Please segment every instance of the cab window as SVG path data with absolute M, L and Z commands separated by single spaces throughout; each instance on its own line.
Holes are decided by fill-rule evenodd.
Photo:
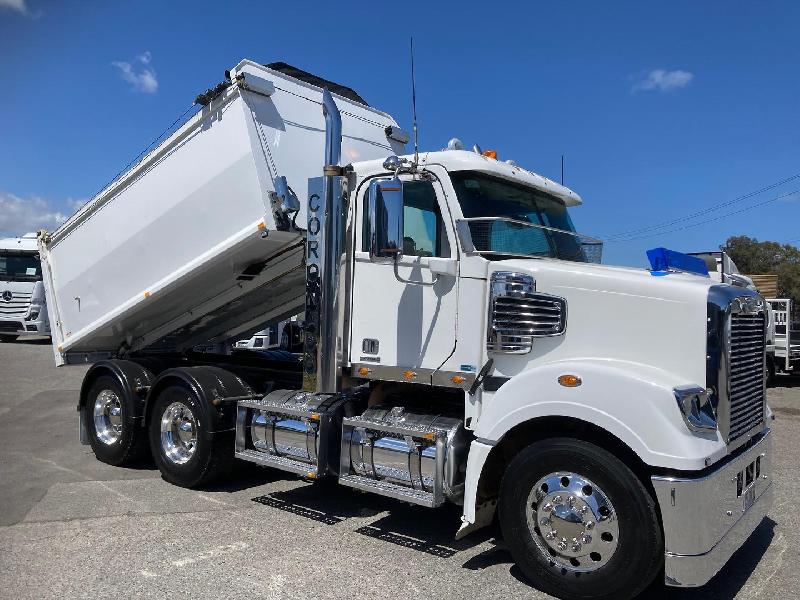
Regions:
M 442 218 L 433 184 L 427 181 L 406 181 L 403 185 L 404 216 L 403 256 L 444 257 L 449 257 L 450 253 Z M 362 239 L 362 251 L 369 252 L 369 224 L 368 211 L 366 206 L 367 193 L 364 197 Z

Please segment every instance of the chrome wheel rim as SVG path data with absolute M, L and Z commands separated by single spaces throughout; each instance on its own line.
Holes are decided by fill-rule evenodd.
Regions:
M 528 497 L 527 510 L 527 521 L 530 532 L 537 546 L 553 568 L 577 573 L 594 571 L 609 563 L 617 548 L 619 531 L 617 515 L 605 492 L 590 480 L 577 474 L 569 472 L 558 472 L 548 474 L 537 481 Z
M 107 445 L 112 445 L 120 439 L 122 432 L 122 403 L 120 398 L 115 391 L 108 389 L 100 392 L 97 396 L 94 404 L 93 417 L 95 429 L 95 434 L 98 440 Z
M 197 423 L 194 415 L 189 407 L 182 402 L 173 402 L 163 412 L 160 425 L 160 436 L 162 452 L 168 460 L 176 464 L 184 464 L 192 458 L 196 450 L 197 436 Z

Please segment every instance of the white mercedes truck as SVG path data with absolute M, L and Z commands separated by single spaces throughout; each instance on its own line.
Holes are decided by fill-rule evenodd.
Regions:
M 34 232 L 23 236 L 0 239 L 0 341 L 13 341 L 20 337 L 31 336 L 49 336 L 50 332 L 47 312 L 45 304 L 45 292 L 42 282 L 37 236 Z
M 165 480 L 186 487 L 203 486 L 238 459 L 418 505 L 422 511 L 450 502 L 464 507 L 458 538 L 496 519 L 519 569 L 540 589 L 563 598 L 624 598 L 636 595 L 659 576 L 671 586 L 701 586 L 717 573 L 760 523 L 771 506 L 773 461 L 765 385 L 765 311 L 762 298 L 750 290 L 713 281 L 684 256 L 664 251 L 651 270 L 598 265 L 601 244 L 576 233 L 569 211 L 582 203 L 578 194 L 521 166 L 451 143 L 446 150 L 406 154 L 407 135 L 390 116 L 371 107 L 354 91 L 279 62 L 265 66 L 245 60 L 226 73 L 226 81 L 198 97 L 200 112 L 54 232 L 39 239 L 57 365 L 90 363 L 78 400 L 81 438 L 101 461 L 120 466 L 150 452 Z M 271 360 L 248 353 L 228 356 L 190 351 L 200 342 L 223 340 L 304 311 L 304 353 Z

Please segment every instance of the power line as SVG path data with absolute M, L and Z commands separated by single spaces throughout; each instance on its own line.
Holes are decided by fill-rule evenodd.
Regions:
M 636 236 L 643 233 L 668 228 L 679 223 L 697 218 L 751 198 L 765 192 L 776 188 L 789 182 L 800 179 L 800 173 L 797 173 L 784 179 L 738 197 L 706 208 L 682 217 L 669 221 L 636 229 L 628 230 L 607 236 L 607 241 L 624 241 L 615 238 L 626 238 L 629 236 Z
M 181 121 L 185 118 L 187 114 L 196 108 L 197 104 L 194 103 L 185 110 L 166 128 L 155 138 L 133 159 L 93 196 L 95 197 L 114 183 L 125 173 L 138 163 L 143 156 L 152 148 L 169 132 Z
M 644 235 L 634 236 L 621 239 L 606 239 L 606 243 L 622 243 L 645 239 L 685 230 L 718 221 L 722 219 L 742 213 L 793 195 L 800 193 L 800 188 L 791 191 L 738 210 L 723 214 L 713 218 L 679 227 L 674 228 L 669 230 L 646 233 Z

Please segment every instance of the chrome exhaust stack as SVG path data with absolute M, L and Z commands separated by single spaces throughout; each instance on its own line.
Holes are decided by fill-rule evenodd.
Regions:
M 322 103 L 326 127 L 326 135 L 323 177 L 309 179 L 308 206 L 308 222 L 306 238 L 306 325 L 303 385 L 304 390 L 325 393 L 340 392 L 343 348 L 342 322 L 344 305 L 340 297 L 340 275 L 343 261 L 345 209 L 347 193 L 347 179 L 341 166 L 342 123 L 340 113 L 329 91 L 323 88 Z

